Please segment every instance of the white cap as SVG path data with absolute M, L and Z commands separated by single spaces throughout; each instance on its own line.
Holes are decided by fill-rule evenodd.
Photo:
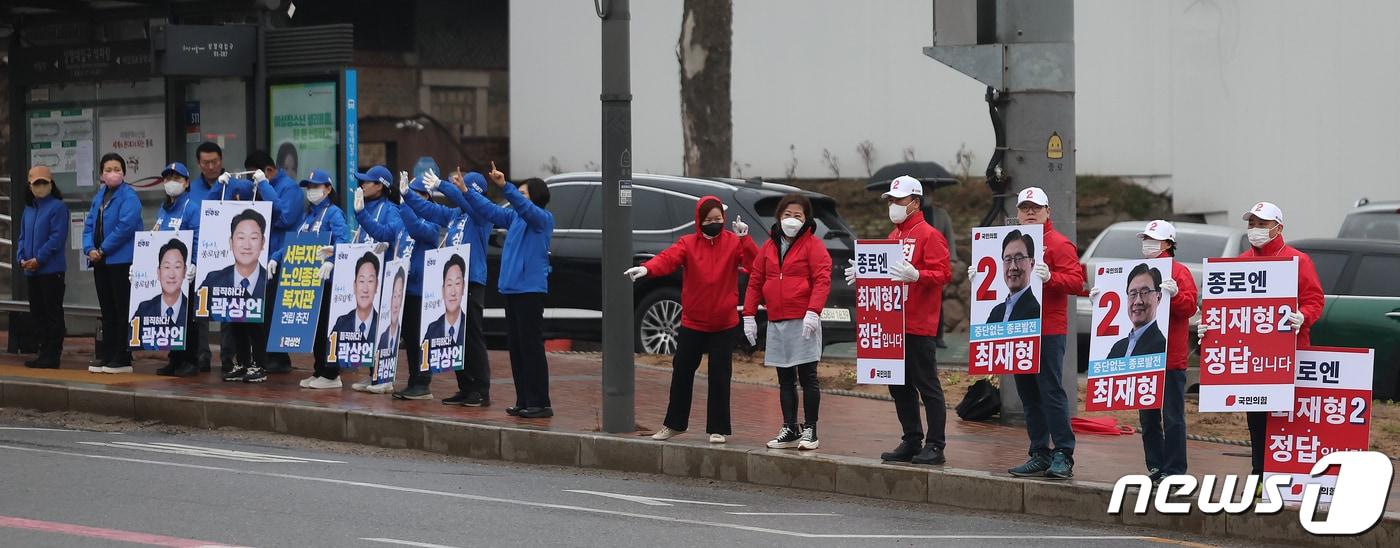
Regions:
M 1282 210 L 1274 204 L 1269 202 L 1259 202 L 1242 215 L 1242 219 L 1248 221 L 1252 215 L 1266 221 L 1276 221 L 1281 224 L 1284 223 L 1283 214 Z
M 923 195 L 922 184 L 916 179 L 907 175 L 903 175 L 898 177 L 891 181 L 889 190 L 882 195 L 882 199 L 887 198 L 903 198 L 912 195 Z
M 1020 191 L 1017 205 L 1026 202 L 1030 202 L 1043 207 L 1049 207 L 1049 200 L 1047 195 L 1040 187 L 1030 187 Z
M 1174 227 L 1170 222 L 1163 220 L 1152 220 L 1143 231 L 1138 233 L 1138 238 L 1150 238 L 1161 241 L 1170 240 L 1175 241 L 1176 237 L 1176 231 Z

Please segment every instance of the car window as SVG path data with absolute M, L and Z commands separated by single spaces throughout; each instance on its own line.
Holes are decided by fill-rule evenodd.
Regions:
M 1339 234 L 1339 238 L 1355 238 L 1400 241 L 1400 211 L 1374 211 L 1376 212 L 1352 213 L 1346 217 Z
M 1349 253 L 1336 251 L 1306 251 L 1307 255 L 1312 259 L 1322 287 L 1325 294 L 1338 294 L 1338 284 L 1349 257 Z
M 1365 255 L 1361 258 L 1352 287 L 1351 294 L 1361 296 L 1371 296 L 1400 297 L 1400 284 L 1395 283 L 1396 272 L 1400 272 L 1400 255 Z
M 695 200 L 674 195 L 646 187 L 636 186 L 633 192 L 632 221 L 634 230 L 671 230 L 694 221 L 694 208 Z
M 1212 257 L 1224 257 L 1229 238 L 1223 235 L 1179 233 L 1177 235 L 1177 244 L 1176 259 L 1181 262 L 1188 263 L 1203 263 L 1205 258 Z
M 837 248 L 848 247 L 852 245 L 853 232 L 845 223 L 836 210 L 833 202 L 823 199 L 813 200 L 814 218 L 816 226 L 815 235 L 828 243 L 827 248 Z M 754 204 L 755 211 L 760 217 L 759 222 L 753 230 L 766 232 L 775 224 L 774 211 L 781 196 L 773 196 L 758 200 Z
M 602 191 L 599 184 L 593 185 L 593 187 L 599 191 L 593 192 L 581 212 L 580 219 L 579 228 L 601 230 Z
M 1138 230 L 1132 229 L 1119 228 L 1106 231 L 1095 248 L 1092 255 L 1095 258 L 1135 259 L 1141 257 L 1141 242 L 1137 235 Z M 1187 262 L 1183 257 L 1182 261 Z
M 553 215 L 556 229 L 570 229 L 579 228 L 580 220 L 579 204 L 585 200 L 592 191 L 593 185 L 586 183 L 559 183 L 549 186 L 550 202 L 547 208 Z

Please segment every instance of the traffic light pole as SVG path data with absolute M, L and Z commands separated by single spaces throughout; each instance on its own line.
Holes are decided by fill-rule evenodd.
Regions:
M 630 52 L 630 8 L 628 0 L 595 0 L 595 6 L 602 21 L 601 105 L 602 113 L 602 162 L 603 222 L 602 289 L 603 301 L 602 430 L 611 433 L 635 432 L 635 395 L 633 297 L 631 282 L 621 273 L 633 266 L 631 212 L 631 133 Z

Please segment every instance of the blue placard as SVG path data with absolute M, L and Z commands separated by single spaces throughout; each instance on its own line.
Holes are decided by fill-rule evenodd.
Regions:
M 310 353 L 313 348 L 324 285 L 319 272 L 324 261 L 318 250 L 330 243 L 330 233 L 291 233 L 286 240 L 286 254 L 278 269 L 279 285 L 276 295 L 267 346 L 267 352 Z

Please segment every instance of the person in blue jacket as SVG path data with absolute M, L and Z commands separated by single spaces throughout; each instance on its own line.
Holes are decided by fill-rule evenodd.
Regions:
M 82 245 L 84 254 L 91 265 L 101 312 L 102 339 L 97 346 L 96 363 L 88 367 L 91 373 L 132 373 L 132 358 L 128 343 L 128 319 L 130 292 L 130 270 L 135 232 L 141 229 L 143 224 L 140 200 L 135 191 L 125 182 L 126 164 L 120 154 L 106 153 L 99 162 L 101 184 L 94 196 L 90 211 L 85 219 Z
M 541 418 L 553 416 L 548 390 L 548 365 L 545 353 L 542 329 L 544 298 L 548 291 L 549 256 L 554 220 L 551 212 L 545 209 L 549 201 L 549 188 L 543 180 L 532 178 L 517 185 L 508 184 L 505 175 L 493 166 L 487 177 L 491 183 L 501 189 L 510 207 L 500 207 L 474 191 L 464 194 L 475 215 L 508 229 L 501 259 L 498 289 L 506 301 L 506 316 L 512 369 L 517 395 L 516 404 L 506 409 L 508 414 L 524 418 Z
M 38 354 L 35 359 L 24 362 L 25 367 L 58 369 L 66 328 L 63 308 L 66 267 L 65 245 L 68 239 L 69 214 L 49 167 L 40 165 L 30 169 L 28 173 L 28 187 L 16 251 L 16 264 L 22 268 L 28 287 L 30 310 L 34 331 L 38 336 Z
M 197 262 L 198 236 L 202 198 L 191 191 L 189 172 L 184 163 L 174 162 L 166 166 L 162 173 L 162 189 L 167 197 L 157 211 L 157 219 L 152 230 L 189 230 L 194 232 L 192 246 L 186 251 L 192 262 Z M 166 366 L 157 370 L 157 375 L 187 377 L 194 376 L 199 372 L 198 359 L 201 332 L 193 322 L 186 326 L 185 350 L 173 350 L 169 352 Z M 194 319 L 194 299 L 189 299 L 185 318 Z M 192 285 L 196 269 L 190 268 L 187 273 L 186 284 Z M 195 290 L 191 287 L 188 294 L 193 295 Z
M 426 251 L 439 246 L 439 226 L 420 218 L 406 202 L 410 196 L 419 200 L 427 200 L 431 194 L 421 177 L 410 180 L 406 172 L 401 172 L 399 189 L 404 201 L 398 205 L 398 212 L 406 232 L 413 240 L 410 266 L 402 312 L 400 340 L 407 344 L 399 345 L 407 351 L 408 382 L 405 389 L 393 394 L 394 399 L 411 400 L 433 399 L 429 387 L 432 371 L 421 371 L 422 351 L 420 344 L 424 260 Z
M 420 297 L 420 304 L 416 306 L 405 305 L 405 322 L 410 313 L 421 314 L 421 281 L 423 254 L 416 242 L 416 238 L 406 230 L 399 209 L 401 198 L 398 187 L 394 185 L 392 172 L 383 166 L 374 166 L 366 172 L 356 174 L 359 185 L 354 194 L 353 205 L 359 226 L 354 243 L 377 242 L 390 245 L 394 258 L 409 258 L 416 267 L 410 269 L 409 288 L 415 287 L 413 280 L 417 279 L 417 293 Z M 352 384 L 352 390 L 379 393 L 392 388 L 387 385 L 373 385 L 368 374 L 364 379 Z M 425 380 L 417 378 L 411 379 L 424 385 L 412 399 L 433 399 L 426 386 L 430 376 Z M 417 355 L 417 334 L 413 333 L 409 351 L 410 361 Z M 403 393 L 397 393 L 397 399 L 404 399 Z M 411 367 L 416 368 L 417 363 L 410 363 Z
M 192 198 L 202 201 L 213 185 L 224 173 L 222 149 L 217 143 L 207 141 L 200 144 L 196 150 L 198 173 L 191 179 L 189 192 Z M 197 358 L 200 372 L 209 372 L 212 355 L 209 344 L 211 338 L 208 318 L 194 318 L 199 341 Z M 223 365 L 223 373 L 228 372 L 232 367 L 231 356 Z M 198 254 L 196 247 L 193 252 L 196 259 Z
M 414 215 L 447 229 L 438 246 L 455 246 L 470 243 L 469 272 L 467 290 L 467 321 L 462 332 L 465 343 L 464 368 L 455 372 L 459 392 L 441 402 L 446 405 L 490 406 L 490 367 L 482 329 L 486 275 L 486 249 L 492 227 L 491 223 L 473 215 L 463 193 L 468 192 L 484 193 L 487 182 L 480 173 L 470 172 L 464 177 L 459 173 L 452 176 L 449 184 L 443 185 L 435 173 L 428 171 L 421 177 L 428 188 L 439 192 L 458 208 L 456 209 L 438 204 L 413 193 L 405 193 L 405 203 Z
M 267 371 L 267 331 L 262 323 L 226 322 L 221 327 L 221 360 L 224 365 L 223 381 L 230 382 L 260 383 L 266 381 Z M 262 170 L 251 170 L 251 178 L 235 177 L 226 172 L 220 175 L 204 198 L 208 200 L 241 201 L 265 201 L 274 203 L 271 224 L 277 217 L 278 211 L 275 205 L 278 198 L 277 191 L 273 188 Z M 272 285 L 263 281 L 252 291 L 265 293 L 267 286 Z M 271 302 L 264 300 L 265 313 Z M 210 285 L 208 277 L 200 284 Z
M 301 224 L 304 213 L 303 204 L 303 194 L 297 182 L 282 172 L 275 164 L 271 155 L 264 150 L 256 150 L 249 153 L 245 161 L 245 169 L 261 171 L 278 196 L 273 202 L 273 210 L 268 250 L 275 252 L 284 248 L 286 235 L 296 231 Z M 292 367 L 289 354 L 280 352 L 268 352 L 267 357 L 268 362 L 264 367 L 269 374 L 291 373 Z M 273 278 L 267 286 L 266 303 L 273 303 L 279 286 L 277 279 Z M 262 323 L 265 333 L 270 332 L 272 321 Z M 268 306 L 269 311 L 273 308 Z

